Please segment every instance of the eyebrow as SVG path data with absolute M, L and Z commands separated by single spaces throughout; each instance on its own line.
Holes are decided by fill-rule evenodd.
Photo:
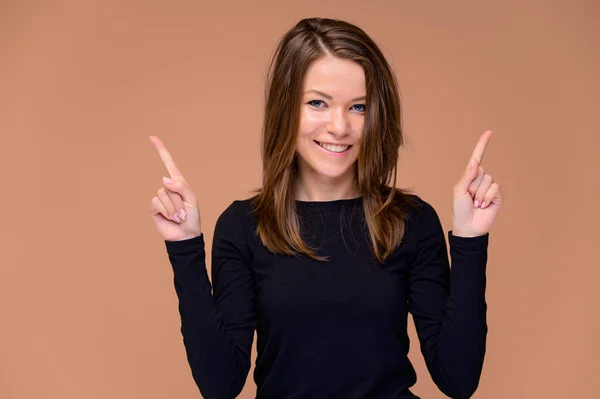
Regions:
M 305 92 L 305 94 L 311 92 L 313 92 L 326 98 L 329 100 L 333 100 L 333 97 L 327 94 L 317 90 L 312 89 L 314 90 L 309 90 Z M 351 99 L 352 102 L 356 101 L 365 100 L 366 98 L 366 96 L 363 96 L 359 97 Z

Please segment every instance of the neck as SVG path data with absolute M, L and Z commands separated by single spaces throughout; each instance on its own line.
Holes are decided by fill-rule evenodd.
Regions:
M 299 173 L 296 180 L 294 188 L 294 196 L 296 200 L 305 201 L 328 201 L 357 198 L 359 196 L 354 177 L 354 171 L 350 170 L 347 174 L 338 178 L 332 178 L 320 175 L 304 173 Z

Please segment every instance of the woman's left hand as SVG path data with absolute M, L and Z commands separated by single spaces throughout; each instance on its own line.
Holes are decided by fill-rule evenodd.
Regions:
M 453 188 L 453 226 L 452 235 L 462 237 L 473 237 L 485 235 L 490 229 L 497 215 L 502 202 L 502 195 L 500 187 L 484 169 L 480 166 L 482 161 L 485 150 L 493 132 L 488 130 L 482 134 L 476 146 L 466 170 L 463 176 Z

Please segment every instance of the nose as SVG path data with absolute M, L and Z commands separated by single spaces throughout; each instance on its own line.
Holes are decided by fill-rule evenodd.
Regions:
M 337 135 L 345 135 L 349 130 L 349 125 L 347 116 L 345 110 L 339 107 L 337 108 L 333 108 L 330 113 L 330 118 L 328 122 L 327 129 L 329 133 Z

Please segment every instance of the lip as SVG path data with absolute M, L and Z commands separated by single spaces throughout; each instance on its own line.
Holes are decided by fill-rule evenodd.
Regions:
M 349 151 L 352 146 L 353 145 L 349 145 L 350 147 L 344 151 L 340 153 L 337 153 L 329 151 L 321 146 L 316 140 L 314 140 L 315 146 L 316 144 L 318 148 L 326 154 L 330 156 L 342 157 L 346 155 Z M 348 145 L 346 144 L 340 144 L 343 145 Z M 324 144 L 328 144 L 330 143 L 326 143 Z
M 319 143 L 322 144 L 335 145 L 352 146 L 351 144 L 343 143 L 336 143 L 324 142 L 320 142 L 316 140 L 312 140 L 316 143 L 319 144 Z

